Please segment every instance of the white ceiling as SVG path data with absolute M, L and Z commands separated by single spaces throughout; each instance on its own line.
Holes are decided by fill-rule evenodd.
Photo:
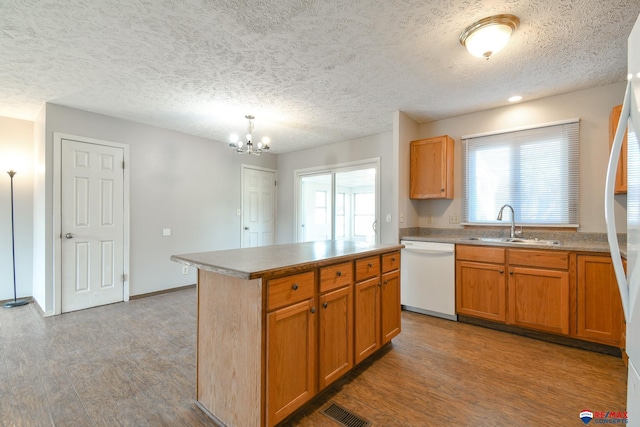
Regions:
M 402 110 L 421 123 L 505 105 L 509 96 L 520 93 L 527 100 L 624 81 L 626 73 L 626 39 L 640 11 L 640 1 L 636 0 L 267 0 L 3 0 L 0 9 L 0 116 L 33 120 L 46 101 L 226 142 L 231 131 L 243 132 L 246 127 L 245 114 L 255 114 L 255 136 L 270 135 L 275 154 L 392 130 L 393 111 Z M 457 40 L 461 31 L 476 20 L 501 12 L 518 16 L 522 23 L 505 49 L 488 61 L 470 56 Z

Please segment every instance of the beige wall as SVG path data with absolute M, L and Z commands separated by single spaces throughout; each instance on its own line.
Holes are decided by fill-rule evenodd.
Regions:
M 418 209 L 419 215 L 418 224 L 410 224 L 406 226 L 437 227 L 460 227 L 460 224 L 449 224 L 449 216 L 454 214 L 461 218 L 462 207 L 461 192 L 462 188 L 461 175 L 461 136 L 518 127 L 545 123 L 574 118 L 580 118 L 580 232 L 605 232 L 604 207 L 604 193 L 605 179 L 608 157 L 608 116 L 613 106 L 622 103 L 625 87 L 625 82 L 536 100 L 419 125 L 418 137 L 423 138 L 447 134 L 455 139 L 455 200 L 418 201 Z M 616 196 L 616 220 L 619 230 L 626 230 L 626 195 Z M 408 164 L 408 158 L 400 159 Z
M 32 258 L 33 218 L 32 214 L 33 198 L 33 171 L 34 167 L 33 156 L 34 123 L 29 121 L 0 117 L 0 300 L 13 299 L 13 275 L 11 233 L 10 178 L 6 172 L 12 169 L 16 171 L 14 178 L 14 199 L 16 270 L 16 285 L 18 298 L 32 295 Z

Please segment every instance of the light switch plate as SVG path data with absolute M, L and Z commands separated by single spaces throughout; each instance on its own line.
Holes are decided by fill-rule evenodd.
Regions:
M 163 228 L 162 233 L 163 236 L 170 236 L 171 234 L 171 229 L 169 228 Z

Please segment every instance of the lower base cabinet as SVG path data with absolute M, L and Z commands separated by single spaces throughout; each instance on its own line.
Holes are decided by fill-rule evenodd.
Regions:
M 510 269 L 508 284 L 509 303 L 508 314 L 508 323 L 516 326 L 565 335 L 569 335 L 569 272 L 537 268 L 514 267 Z
M 352 369 L 354 363 L 353 352 L 353 299 L 352 286 L 347 286 L 340 289 L 322 294 L 319 300 L 319 390 L 323 389 Z
M 610 256 L 552 250 L 510 249 L 491 247 L 456 245 L 456 309 L 458 314 L 474 317 L 612 346 L 624 347 L 624 319 L 617 284 Z
M 400 276 L 399 269 L 382 275 L 381 298 L 381 345 L 388 343 L 391 339 L 399 334 L 401 330 L 401 314 L 400 291 Z
M 577 306 L 576 313 L 577 325 L 576 336 L 582 339 L 617 346 L 622 346 L 623 342 L 622 334 L 624 325 L 622 306 L 611 258 L 606 256 L 577 255 Z
M 354 310 L 355 324 L 355 364 L 359 363 L 379 349 L 381 345 L 380 330 L 380 312 L 379 293 L 380 281 L 378 277 L 355 284 Z

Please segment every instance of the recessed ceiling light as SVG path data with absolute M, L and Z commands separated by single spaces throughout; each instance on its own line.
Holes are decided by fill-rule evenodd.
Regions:
M 522 100 L 522 96 L 518 95 L 515 95 L 508 98 L 508 101 L 514 103 L 512 102 L 517 102 Z

